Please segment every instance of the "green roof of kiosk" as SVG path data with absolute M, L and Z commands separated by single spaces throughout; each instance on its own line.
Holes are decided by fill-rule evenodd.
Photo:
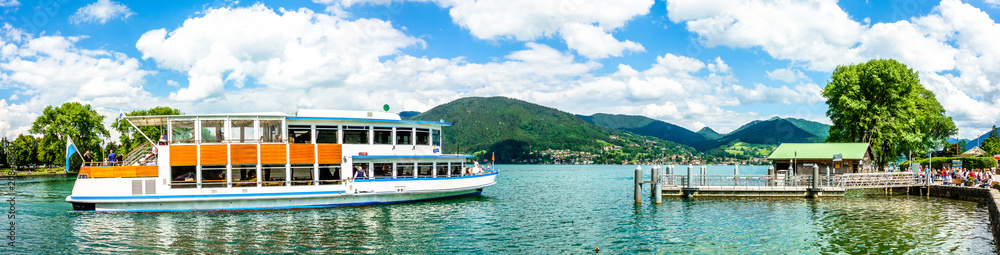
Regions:
M 849 159 L 858 160 L 863 159 L 869 147 L 869 143 L 783 143 L 776 148 L 768 158 L 770 160 L 780 160 L 796 158 L 801 159 L 832 159 L 834 154 L 842 154 L 844 159 Z

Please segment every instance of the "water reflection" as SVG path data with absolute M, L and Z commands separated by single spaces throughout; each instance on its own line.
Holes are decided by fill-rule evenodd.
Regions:
M 25 251 L 36 253 L 340 253 L 362 254 L 383 253 L 425 254 L 452 253 L 518 253 L 541 254 L 560 253 L 581 254 L 600 246 L 603 253 L 720 253 L 724 254 L 795 253 L 993 253 L 993 243 L 985 207 L 976 203 L 921 197 L 802 199 L 779 198 L 697 199 L 664 199 L 661 205 L 644 204 L 636 206 L 632 200 L 632 167 L 600 166 L 519 166 L 505 168 L 499 185 L 486 189 L 484 195 L 404 204 L 300 210 L 194 213 L 70 213 L 64 200 L 72 186 L 71 180 L 25 185 L 22 191 L 30 191 L 24 210 Z

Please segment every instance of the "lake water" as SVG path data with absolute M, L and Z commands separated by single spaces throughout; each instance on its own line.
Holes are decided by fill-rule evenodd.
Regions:
M 426 254 L 459 253 L 579 254 L 592 252 L 598 246 L 604 254 L 637 253 L 808 253 L 947 253 L 976 254 L 995 253 L 986 206 L 975 203 L 935 198 L 897 196 L 891 197 L 805 199 L 753 199 L 685 199 L 665 198 L 663 205 L 650 205 L 648 194 L 643 205 L 635 205 L 632 200 L 633 166 L 562 166 L 516 165 L 502 166 L 497 185 L 488 188 L 479 196 L 400 204 L 320 209 L 270 211 L 191 213 L 72 213 L 70 204 L 63 202 L 73 186 L 72 178 L 47 178 L 19 179 L 16 188 L 16 248 L 0 247 L 0 253 L 202 253 L 419 253 Z M 719 166 L 708 169 L 710 174 L 729 174 L 733 167 Z M 761 167 L 741 167 L 741 174 L 758 174 L 767 171 Z

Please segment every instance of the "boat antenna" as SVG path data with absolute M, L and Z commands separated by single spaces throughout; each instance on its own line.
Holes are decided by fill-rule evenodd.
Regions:
M 391 107 L 387 104 L 384 104 L 383 109 L 386 112 L 388 112 L 390 108 Z

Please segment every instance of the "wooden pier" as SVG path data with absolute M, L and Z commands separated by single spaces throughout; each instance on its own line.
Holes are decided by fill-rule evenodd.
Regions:
M 919 174 L 912 172 L 869 173 L 834 175 L 819 175 L 819 171 L 815 167 L 812 175 L 786 175 L 782 174 L 768 175 L 738 175 L 738 167 L 734 169 L 734 175 L 706 175 L 703 166 L 700 174 L 695 174 L 694 166 L 688 166 L 688 173 L 684 175 L 675 175 L 672 166 L 668 166 L 666 173 L 660 173 L 661 167 L 656 166 L 651 169 L 651 176 L 649 181 L 641 181 L 641 168 L 636 169 L 636 202 L 641 203 L 640 193 L 642 184 L 649 184 L 653 190 L 652 194 L 655 200 L 660 197 L 802 197 L 810 198 L 831 197 L 843 197 L 846 190 L 861 188 L 886 188 L 926 186 L 926 181 L 920 178 Z

